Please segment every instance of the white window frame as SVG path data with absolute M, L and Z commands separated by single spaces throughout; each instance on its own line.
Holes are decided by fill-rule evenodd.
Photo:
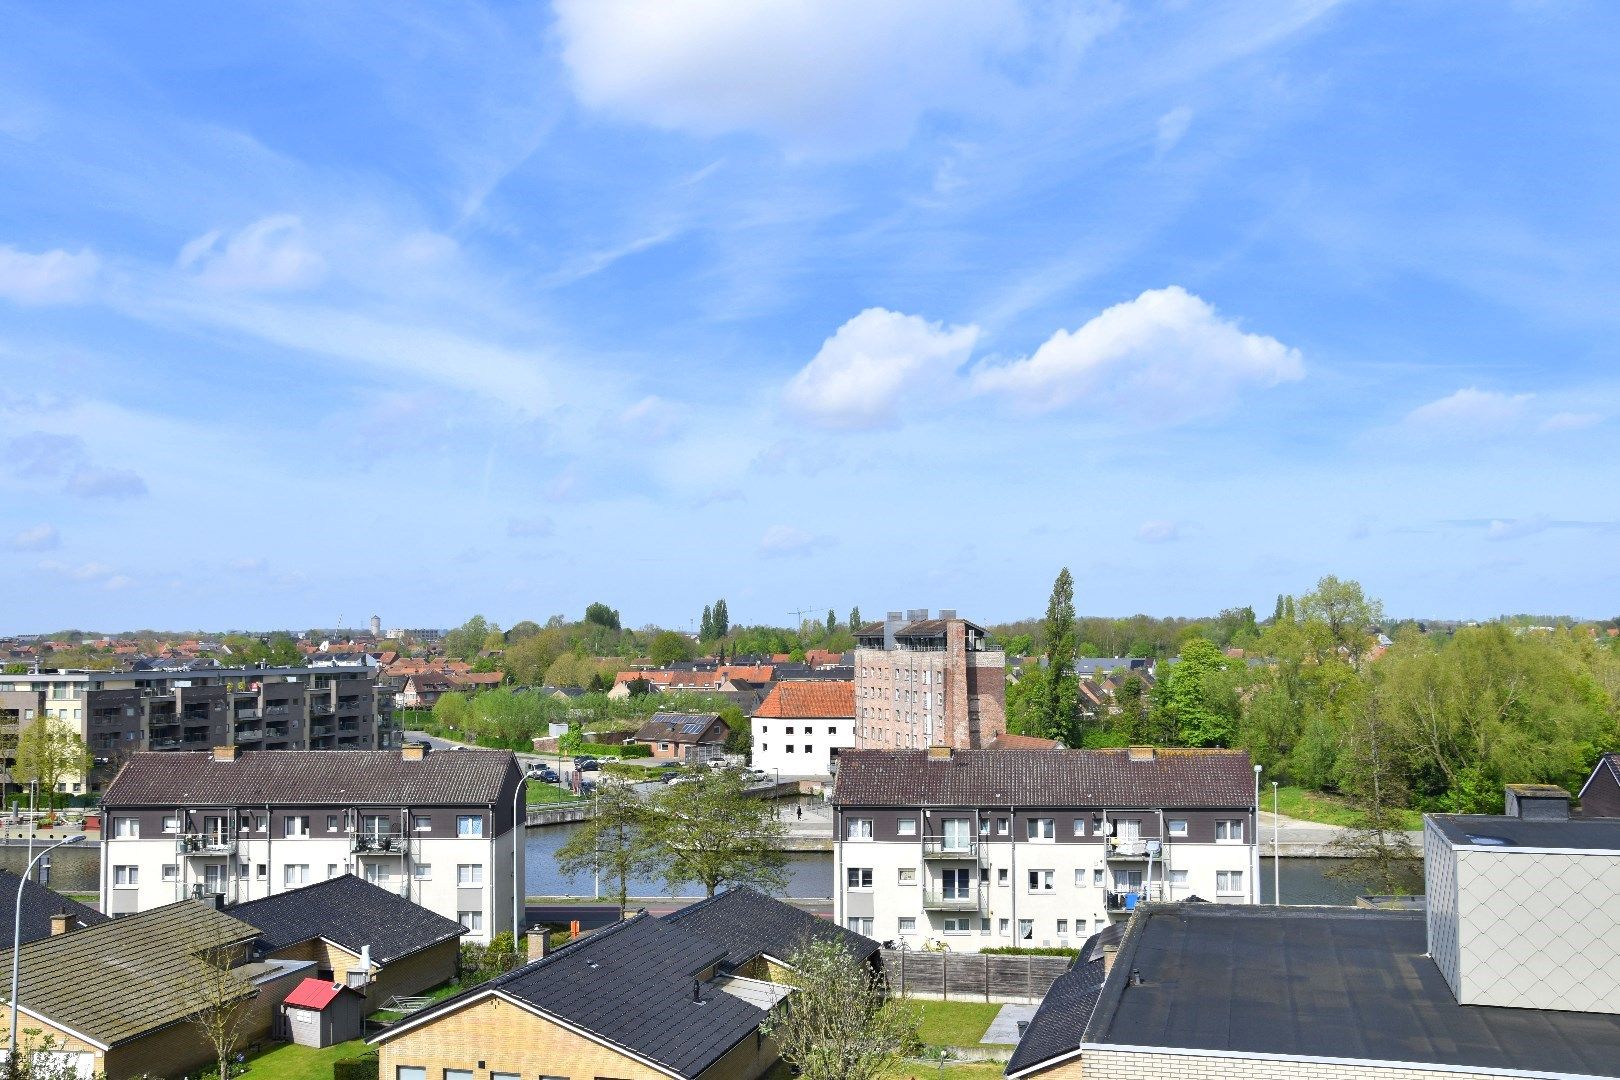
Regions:
M 901 934 L 912 934 L 916 933 L 916 916 L 901 916 L 898 920 L 898 932 Z
M 1189 823 L 1187 819 L 1178 819 L 1172 818 L 1166 820 L 1166 828 L 1167 836 L 1174 838 L 1186 838 L 1189 834 Z
M 1026 823 L 1026 831 L 1027 839 L 1033 842 L 1055 840 L 1055 818 L 1027 818 Z
M 414 863 L 412 869 L 412 879 L 420 881 L 432 880 L 432 863 Z
M 114 839 L 140 839 L 139 818 L 121 815 L 115 818 L 114 833 Z
M 1216 870 L 1216 896 L 1238 896 L 1245 895 L 1243 880 L 1244 870 Z M 1227 882 L 1227 887 L 1223 888 L 1223 882 Z
M 972 933 L 972 917 L 966 916 L 946 916 L 942 921 L 942 934 L 956 936 L 965 936 Z
M 484 838 L 484 820 L 482 815 L 457 815 L 457 838 Z
M 457 865 L 456 878 L 458 888 L 481 888 L 484 884 L 484 866 L 480 863 Z
M 1052 869 L 1035 868 L 1027 870 L 1028 891 L 1032 894 L 1040 894 L 1051 893 L 1055 891 L 1055 873 Z
M 309 864 L 283 864 L 283 888 L 298 888 L 309 884 Z
M 872 867 L 846 867 L 846 887 L 853 891 L 871 891 L 874 886 L 874 872 Z
M 897 881 L 898 885 L 913 886 L 918 883 L 917 872 L 916 867 L 898 867 Z
M 853 841 L 869 841 L 873 839 L 873 818 L 847 818 L 846 823 L 846 840 Z
M 1244 823 L 1242 819 L 1223 819 L 1215 821 L 1215 831 L 1216 843 L 1227 844 L 1242 844 L 1244 840 Z M 1234 831 L 1236 835 L 1231 835 Z
M 901 837 L 915 837 L 917 834 L 917 825 L 918 823 L 916 818 L 899 818 L 896 823 L 897 835 Z
M 180 880 L 180 868 L 178 863 L 172 864 L 163 864 L 161 871 L 161 880 L 166 883 L 176 882 Z
M 469 932 L 478 933 L 483 931 L 483 910 L 465 910 L 458 911 L 457 919 Z
M 114 876 L 114 888 L 139 888 L 139 866 L 132 864 L 118 865 L 113 866 Z

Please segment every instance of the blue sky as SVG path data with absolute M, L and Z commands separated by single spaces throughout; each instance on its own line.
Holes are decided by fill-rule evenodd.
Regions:
M 1522 610 L 1608 616 L 1620 609 L 1617 493 L 1620 14 L 1601 3 L 1021 3 L 993 0 L 564 1 L 536 6 L 240 4 L 21 6 L 0 41 L 0 630 L 212 626 L 451 624 L 478 610 L 503 623 L 611 602 L 634 624 L 685 625 L 722 594 L 736 622 L 787 622 L 793 609 L 954 606 L 985 621 L 1039 613 L 1058 566 L 1073 567 L 1082 612 L 1196 614 L 1304 590 L 1323 572 L 1356 577 L 1396 615 L 1481 616 Z

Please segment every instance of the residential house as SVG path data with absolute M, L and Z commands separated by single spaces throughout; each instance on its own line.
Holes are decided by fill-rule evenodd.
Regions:
M 23 945 L 17 958 L 23 1045 L 38 1052 L 48 1038 L 53 1062 L 71 1065 L 79 1076 L 115 1080 L 146 1075 L 171 1076 L 197 1072 L 214 1063 L 215 1050 L 191 1018 L 216 1005 L 241 1011 L 240 1044 L 244 1048 L 270 1034 L 285 996 L 312 971 L 309 962 L 254 960 L 250 954 L 256 928 L 218 911 L 213 904 L 190 899 L 122 919 L 111 920 Z M 11 966 L 11 950 L 0 953 L 0 966 Z
M 629 696 L 631 683 L 644 681 L 653 692 L 720 692 L 737 690 L 740 683 L 755 685 L 774 681 L 774 668 L 770 665 L 727 665 L 703 666 L 693 663 L 657 669 L 620 671 L 616 674 L 614 685 L 607 694 L 610 699 L 619 700 Z
M 456 691 L 457 686 L 450 676 L 442 671 L 432 670 L 417 672 L 406 676 L 401 688 L 395 698 L 396 708 L 431 709 L 444 694 Z
M 429 909 L 457 919 L 478 942 L 513 927 L 514 898 L 524 882 L 522 828 L 524 780 L 514 755 L 508 751 L 478 750 L 432 753 L 419 744 L 396 751 L 238 751 L 226 746 L 210 753 L 134 754 L 103 797 L 102 910 L 115 915 L 142 911 L 191 895 L 218 894 L 234 905 L 351 873 Z
M 284 999 L 283 1008 L 289 1040 L 295 1044 L 315 1048 L 320 1048 L 358 1039 L 363 1034 L 365 998 L 357 991 L 342 983 L 318 978 L 306 978 Z
M 695 761 L 720 755 L 731 729 L 716 713 L 675 713 L 657 712 L 641 725 L 631 741 L 649 747 L 653 758 L 660 760 Z
M 1257 902 L 1256 775 L 1247 753 L 1223 750 L 1133 748 L 1116 750 L 954 750 L 940 746 L 926 751 L 841 751 L 834 792 L 834 916 L 843 926 L 868 936 L 919 946 L 941 940 L 958 952 L 996 946 L 1064 946 L 1078 943 L 1148 900 L 1210 899 L 1223 905 Z
M 881 946 L 877 941 L 853 932 L 791 904 L 775 899 L 752 887 L 739 885 L 665 915 L 662 919 L 726 948 L 726 954 L 720 968 L 727 973 L 774 982 L 783 981 L 792 972 L 792 958 L 806 945 L 817 942 L 831 942 L 844 948 L 855 960 L 881 970 Z
M 927 609 L 915 609 L 906 613 L 888 612 L 885 620 L 858 629 L 854 659 L 857 732 L 856 747 L 879 749 L 918 749 L 938 745 L 967 749 L 983 748 L 1006 729 L 1005 690 L 1005 654 L 987 647 L 985 630 L 947 609 L 931 620 Z
M 416 995 L 447 982 L 457 974 L 461 937 L 469 931 L 459 922 L 436 913 L 399 895 L 396 891 L 381 888 L 349 873 L 338 877 L 226 908 L 227 913 L 260 931 L 254 947 L 262 958 L 313 961 L 316 979 L 349 987 L 361 996 L 365 1014 L 373 1013 L 394 997 Z
M 760 1030 L 772 1007 L 791 991 L 779 984 L 725 972 L 730 949 L 681 925 L 640 912 L 485 983 L 423 1009 L 371 1039 L 379 1048 L 379 1075 L 391 1080 L 458 1080 L 464 1076 L 610 1078 L 621 1080 L 752 1080 L 765 1072 L 778 1057 L 776 1046 Z
M 24 881 L 10 871 L 0 869 L 0 911 L 6 906 L 15 906 L 16 929 L 25 943 L 107 921 L 109 917 L 31 880 Z M 19 884 L 22 892 L 19 902 Z
M 1007 1063 L 1005 1074 L 1013 1080 L 1039 1076 L 1046 1080 L 1081 1080 L 1081 1045 L 1085 1029 L 1096 1006 L 1127 924 L 1115 923 L 1091 936 L 1080 949 L 1073 965 L 1052 984 L 1029 1023 Z
M 1611 752 L 1600 755 L 1592 772 L 1580 790 L 1579 795 L 1581 816 L 1591 818 L 1603 817 L 1620 818 L 1620 753 Z
M 777 682 L 751 716 L 752 766 L 770 774 L 791 777 L 829 778 L 838 753 L 855 746 L 855 689 L 853 681 L 840 682 L 818 680 Z

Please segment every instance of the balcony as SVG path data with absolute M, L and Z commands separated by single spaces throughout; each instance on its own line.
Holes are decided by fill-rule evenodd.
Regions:
M 176 840 L 176 852 L 183 855 L 203 857 L 235 855 L 237 848 L 237 842 L 217 834 L 185 834 Z
M 288 707 L 284 700 L 264 707 L 263 712 L 265 716 L 273 716 L 286 715 L 288 712 Z
M 289 735 L 289 729 L 287 724 L 283 723 L 281 724 L 268 724 L 265 728 L 265 737 L 269 739 L 286 739 Z
M 176 749 L 182 746 L 182 740 L 176 737 L 153 737 L 148 740 L 148 748 L 154 750 L 167 750 Z
M 335 725 L 331 723 L 312 723 L 310 727 L 310 734 L 314 737 L 329 736 L 335 734 Z
M 252 727 L 250 728 L 237 728 L 234 738 L 236 743 L 261 742 L 264 736 L 263 727 Z
M 1156 881 L 1121 891 L 1108 890 L 1105 895 L 1105 908 L 1111 913 L 1131 913 L 1138 904 L 1165 900 L 1165 883 Z
M 1150 857 L 1157 859 L 1162 856 L 1162 842 L 1155 838 L 1108 838 L 1106 855 L 1110 859 L 1135 860 L 1144 860 Z
M 246 720 L 260 719 L 260 710 L 256 708 L 239 709 L 235 714 L 235 721 L 240 722 Z
M 326 700 L 310 699 L 307 704 L 308 712 L 310 716 L 325 715 L 330 715 L 333 711 L 333 706 L 331 702 Z
M 979 854 L 979 841 L 952 837 L 924 836 L 922 851 L 924 859 L 976 861 Z
M 390 831 L 365 831 L 353 834 L 350 838 L 350 852 L 360 854 L 388 854 L 403 855 L 407 853 L 410 838 L 402 834 Z
M 971 887 L 964 889 L 948 889 L 932 886 L 924 890 L 922 905 L 924 909 L 944 911 L 972 911 L 977 912 L 982 910 L 981 899 L 982 895 L 978 889 Z

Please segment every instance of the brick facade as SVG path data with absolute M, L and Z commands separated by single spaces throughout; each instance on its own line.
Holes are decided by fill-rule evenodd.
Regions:
M 1221 1056 L 1166 1053 L 1140 1053 L 1088 1048 L 1082 1055 L 1084 1080 L 1369 1080 L 1488 1080 L 1497 1074 L 1448 1068 L 1444 1070 L 1416 1068 L 1381 1067 L 1365 1062 L 1331 1063 L 1297 1059 L 1273 1059 L 1228 1055 Z M 1062 1080 L 1078 1080 L 1082 1073 L 1078 1070 L 1064 1076 Z M 1061 1069 L 1053 1069 L 1041 1076 L 1057 1078 Z
M 371 979 L 365 991 L 365 1012 L 369 1014 L 381 1008 L 390 998 L 400 995 L 413 995 L 446 982 L 457 973 L 460 941 L 453 938 L 381 967 L 372 964 Z M 359 958 L 346 950 L 319 939 L 297 944 L 272 954 L 277 959 L 311 961 L 320 972 L 330 971 L 333 981 L 347 983 L 351 971 L 359 970 Z

